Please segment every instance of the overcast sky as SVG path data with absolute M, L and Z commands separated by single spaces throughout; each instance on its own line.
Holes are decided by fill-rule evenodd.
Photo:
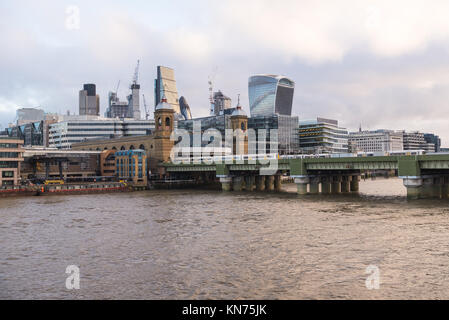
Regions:
M 449 146 L 449 1 L 390 1 L 297 1 L 232 0 L 220 1 L 105 1 L 0 1 L 0 128 L 14 120 L 16 108 L 39 106 L 48 112 L 78 112 L 78 92 L 84 83 L 96 83 L 103 115 L 106 108 L 108 91 L 114 90 L 121 79 L 118 95 L 124 100 L 133 75 L 137 59 L 141 60 L 140 79 L 141 87 L 152 112 L 154 107 L 153 86 L 157 64 L 174 68 L 179 94 L 185 96 L 190 105 L 194 117 L 208 115 L 208 76 L 214 76 L 214 89 L 220 89 L 236 103 L 237 95 L 241 94 L 241 103 L 249 114 L 247 81 L 250 75 L 261 73 L 284 74 L 296 82 L 293 112 L 303 120 L 318 116 L 337 119 L 342 126 L 355 131 L 361 122 L 363 129 L 379 128 L 419 130 L 437 133 L 442 137 L 444 146 Z M 75 15 L 79 9 L 79 26 Z

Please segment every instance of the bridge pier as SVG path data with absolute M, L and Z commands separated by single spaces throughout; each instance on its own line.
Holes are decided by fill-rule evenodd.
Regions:
M 331 194 L 340 194 L 341 192 L 341 187 L 342 177 L 340 176 L 332 176 L 331 181 Z
M 316 176 L 310 178 L 309 191 L 310 194 L 319 194 L 319 191 L 320 177 Z
M 351 178 L 350 187 L 350 191 L 353 192 L 358 192 L 359 190 L 359 186 L 360 176 L 356 175 L 353 175 Z
M 263 191 L 265 188 L 265 177 L 267 176 L 262 176 L 258 175 L 257 177 L 256 175 L 256 191 Z
M 307 176 L 302 176 L 304 177 L 296 177 L 294 180 L 295 184 L 297 184 L 297 193 L 300 195 L 306 195 L 307 193 L 307 186 L 310 180 L 311 179 Z
M 324 194 L 330 194 L 331 192 L 331 177 L 327 176 L 323 176 L 322 178 L 321 176 L 321 193 Z
M 344 193 L 348 193 L 350 192 L 350 188 L 351 176 L 345 175 L 341 177 L 341 192 Z
M 245 176 L 245 190 L 248 191 L 253 191 L 255 186 L 255 176 L 251 176 L 253 175 L 249 176 Z
M 280 192 L 282 188 L 281 181 L 281 175 L 275 175 L 274 178 L 274 189 L 275 191 Z
M 441 177 L 442 181 L 441 190 L 441 197 L 446 199 L 447 198 L 449 197 L 449 177 L 445 176 L 446 177 Z
M 225 191 L 231 191 L 232 189 L 232 177 L 220 177 L 219 180 L 222 186 L 222 190 Z
M 234 192 L 235 191 L 242 191 L 243 185 L 243 177 L 239 176 L 236 176 L 232 178 L 232 183 Z
M 422 189 L 423 181 L 422 177 L 418 176 L 414 177 L 403 177 L 403 183 L 404 185 L 407 189 L 407 198 L 410 199 L 418 199 L 423 196 L 422 195 Z
M 423 177 L 423 183 L 421 189 L 421 193 L 420 197 L 423 198 L 440 198 L 441 196 L 441 181 L 440 177 L 430 176 L 427 176 Z
M 274 187 L 274 176 L 266 176 L 265 181 L 265 191 L 273 191 Z

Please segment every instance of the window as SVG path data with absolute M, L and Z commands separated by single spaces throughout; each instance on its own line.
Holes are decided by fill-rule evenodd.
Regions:
M 165 125 L 166 127 L 170 127 L 170 125 L 171 121 L 169 117 L 166 117 L 165 121 Z
M 2 173 L 2 177 L 5 178 L 13 178 L 14 176 L 14 172 L 12 171 L 3 171 Z

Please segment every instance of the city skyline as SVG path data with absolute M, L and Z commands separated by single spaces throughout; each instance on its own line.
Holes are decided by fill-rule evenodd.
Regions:
M 209 75 L 214 75 L 214 90 L 221 90 L 234 100 L 240 93 L 243 108 L 249 114 L 247 83 L 249 75 L 270 73 L 286 75 L 296 82 L 292 113 L 304 119 L 320 116 L 338 120 L 352 132 L 361 124 L 364 129 L 418 130 L 440 134 L 444 144 L 449 138 L 447 101 L 449 94 L 449 65 L 447 59 L 449 24 L 443 17 L 448 8 L 444 2 L 435 2 L 432 7 L 422 2 L 376 2 L 376 6 L 366 2 L 345 1 L 330 5 L 299 3 L 287 1 L 280 4 L 265 3 L 252 12 L 256 2 L 239 3 L 231 0 L 224 4 L 210 4 L 204 1 L 186 3 L 176 2 L 166 5 L 134 1 L 134 6 L 101 1 L 91 4 L 81 0 L 76 5 L 79 9 L 79 28 L 69 29 L 66 21 L 74 11 L 66 11 L 71 3 L 18 1 L 0 4 L 1 11 L 11 13 L 3 19 L 0 33 L 6 45 L 0 55 L 1 72 L 0 81 L 0 127 L 6 127 L 14 118 L 18 107 L 40 107 L 49 112 L 77 112 L 77 92 L 83 83 L 95 83 L 101 99 L 100 115 L 105 112 L 108 92 L 114 89 L 118 80 L 122 81 L 118 96 L 126 97 L 136 59 L 141 59 L 141 91 L 152 101 L 156 65 L 165 65 L 175 69 L 179 95 L 188 99 L 194 117 L 206 116 L 209 112 L 207 79 Z M 268 15 L 273 22 L 268 27 L 262 23 Z M 401 24 L 394 24 L 399 15 Z

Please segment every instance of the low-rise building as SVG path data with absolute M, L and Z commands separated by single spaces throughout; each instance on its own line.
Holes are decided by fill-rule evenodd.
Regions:
M 402 131 L 404 145 L 403 146 L 403 150 L 423 150 L 429 152 L 435 152 L 436 147 L 434 143 L 429 143 L 424 137 L 424 133 L 417 131 L 410 132 Z
M 299 122 L 299 127 L 298 131 L 300 148 L 303 153 L 310 154 L 333 153 L 349 153 L 348 142 L 348 132 L 345 128 L 339 127 L 337 120 L 321 118 L 311 120 L 304 120 Z
M 119 179 L 124 180 L 131 181 L 135 186 L 138 185 L 147 186 L 147 159 L 145 150 L 138 150 L 130 150 L 118 151 L 115 153 L 116 169 L 116 174 Z
M 401 132 L 397 132 L 390 130 L 378 129 L 380 130 L 367 131 L 363 131 L 353 132 L 349 133 L 349 140 L 350 152 L 381 152 L 400 151 L 404 150 L 403 147 L 403 135 Z
M 22 150 L 23 141 L 16 138 L 12 138 L 5 136 L 0 136 L 0 186 L 5 186 L 18 185 L 20 178 L 21 164 L 23 161 L 23 148 Z
M 95 139 L 107 139 L 115 137 L 130 136 L 140 136 L 147 135 L 155 128 L 154 120 L 113 119 L 109 119 L 93 116 L 69 116 L 63 118 L 63 120 L 49 125 L 49 147 L 55 147 L 61 149 L 70 149 L 72 144 Z

